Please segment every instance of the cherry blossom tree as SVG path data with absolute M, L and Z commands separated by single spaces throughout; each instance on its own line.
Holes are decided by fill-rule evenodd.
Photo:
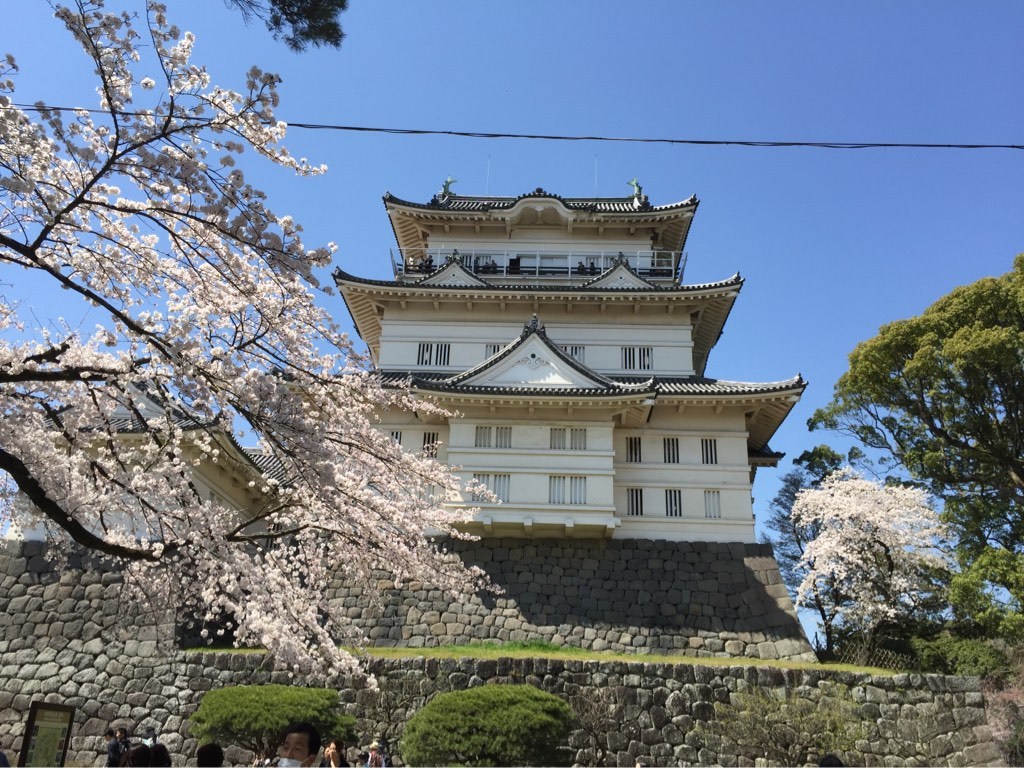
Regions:
M 946 556 L 939 548 L 946 532 L 936 512 L 929 506 L 926 492 L 922 489 L 896 485 L 882 485 L 864 478 L 849 468 L 832 473 L 816 487 L 799 491 L 792 509 L 794 524 L 818 530 L 816 537 L 806 545 L 800 564 L 807 573 L 798 590 L 798 604 L 807 604 L 835 592 L 844 595 L 845 602 L 830 607 L 846 627 L 857 632 L 864 641 L 864 656 L 869 657 L 881 629 L 887 624 L 912 616 L 935 587 L 934 574 L 950 565 Z
M 277 214 L 234 162 L 243 149 L 304 176 L 324 172 L 283 148 L 286 126 L 275 118 L 279 78 L 253 67 L 239 92 L 212 85 L 205 69 L 189 61 L 194 38 L 168 23 L 163 6 L 150 2 L 145 20 L 106 11 L 100 1 L 80 0 L 56 13 L 89 58 L 98 78 L 99 110 L 23 108 L 14 96 L 15 62 L 9 55 L 0 73 L 0 468 L 6 480 L 0 499 L 0 528 L 41 526 L 60 552 L 70 543 L 114 560 L 157 607 L 195 613 L 210 622 L 232 617 L 237 643 L 265 646 L 280 663 L 298 670 L 350 671 L 356 663 L 335 642 L 356 640 L 357 631 L 332 619 L 323 591 L 334 570 L 373 587 L 375 569 L 456 591 L 484 583 L 481 571 L 470 571 L 432 543 L 431 535 L 458 537 L 457 516 L 441 505 L 459 481 L 430 456 L 407 453 L 374 426 L 379 408 L 432 409 L 403 391 L 382 387 L 315 299 L 325 293 L 315 273 L 329 264 L 333 246 L 308 249 L 293 218 Z M 242 503 L 228 503 L 199 478 L 210 467 L 240 479 Z M 16 293 L 18 286 L 47 284 L 64 290 L 45 306 Z M 78 303 L 90 309 L 94 330 L 72 327 L 60 318 Z M 243 431 L 259 449 L 245 452 L 238 441 Z

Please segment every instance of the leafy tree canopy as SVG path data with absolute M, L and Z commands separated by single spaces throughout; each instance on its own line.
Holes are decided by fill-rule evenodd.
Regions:
M 247 22 L 255 17 L 263 21 L 276 39 L 282 39 L 293 51 L 302 52 L 310 45 L 317 47 L 323 46 L 340 47 L 344 36 L 338 17 L 348 7 L 348 0 L 225 0 L 229 6 L 237 8 Z
M 355 718 L 342 713 L 338 691 L 282 685 L 251 685 L 230 687 L 212 690 L 205 694 L 191 717 L 192 734 L 201 741 L 214 741 L 223 745 L 236 745 L 260 755 L 272 756 L 277 752 L 286 728 L 293 723 L 310 723 L 318 730 L 324 743 L 329 739 L 352 740 Z
M 867 446 L 883 451 L 944 501 L 944 517 L 952 527 L 960 569 L 951 586 L 951 596 L 959 610 L 993 630 L 1020 637 L 1024 632 L 1021 611 L 1024 599 L 1024 476 L 1024 253 L 1016 258 L 1012 272 L 955 289 L 916 317 L 883 326 L 876 337 L 857 346 L 851 355 L 849 369 L 837 382 L 832 403 L 815 413 L 808 425 L 851 434 Z
M 562 748 L 566 746 L 573 716 L 569 704 L 558 697 L 528 685 L 490 685 L 436 695 L 408 721 L 402 740 L 402 760 L 409 765 L 505 766 L 551 766 L 565 764 L 567 755 Z

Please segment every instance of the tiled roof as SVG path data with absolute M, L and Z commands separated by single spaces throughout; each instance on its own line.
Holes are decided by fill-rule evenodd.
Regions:
M 616 383 L 601 374 L 588 368 L 564 352 L 549 340 L 544 326 L 539 320 L 535 314 L 525 325 L 520 337 L 493 356 L 473 368 L 440 381 L 431 382 L 431 386 L 466 389 L 465 382 L 489 370 L 516 352 L 530 337 L 535 336 L 541 341 L 551 354 L 575 371 L 607 390 L 618 390 Z M 486 390 L 494 387 L 485 387 Z
M 243 452 L 253 465 L 263 474 L 282 483 L 286 478 L 286 468 L 283 462 L 276 456 L 272 454 L 268 454 L 257 448 L 242 448 Z
M 659 286 L 653 285 L 649 288 L 643 289 L 632 287 L 591 287 L 587 284 L 570 285 L 530 284 L 519 283 L 513 284 L 493 284 L 477 275 L 476 277 L 487 283 L 486 288 L 474 286 L 434 284 L 420 285 L 424 281 L 411 282 L 401 282 L 393 280 L 378 280 L 359 277 L 347 272 L 340 267 L 335 268 L 333 275 L 336 284 L 343 282 L 375 286 L 403 288 L 416 288 L 432 290 L 463 291 L 513 293 L 590 294 L 598 295 L 609 293 L 635 294 L 639 295 L 654 294 L 683 294 L 742 286 L 744 281 L 738 272 L 728 278 L 711 283 Z M 443 266 L 430 275 L 424 276 L 425 280 L 441 270 Z
M 556 199 L 568 209 L 585 211 L 593 213 L 626 214 L 646 214 L 672 211 L 688 207 L 695 207 L 698 201 L 695 195 L 686 200 L 662 206 L 651 206 L 645 195 L 639 203 L 633 196 L 617 198 L 600 198 L 596 197 L 576 198 L 565 198 L 538 188 L 533 191 L 516 197 L 494 196 L 467 196 L 451 194 L 443 196 L 435 196 L 427 203 L 418 203 L 397 198 L 389 192 L 384 195 L 384 202 L 428 210 L 480 212 L 513 208 L 520 201 L 526 199 Z
M 408 382 L 412 387 L 440 391 L 491 394 L 590 396 L 627 395 L 642 393 L 670 396 L 675 395 L 709 396 L 716 397 L 763 395 L 784 392 L 796 389 L 803 390 L 806 384 L 800 375 L 788 380 L 762 383 L 720 380 L 703 377 L 639 377 L 605 376 L 615 386 L 602 389 L 577 388 L 572 390 L 520 387 L 470 387 L 449 384 L 451 374 L 441 372 L 399 371 L 379 371 L 384 385 L 400 386 Z M 650 382 L 650 387 L 641 386 Z

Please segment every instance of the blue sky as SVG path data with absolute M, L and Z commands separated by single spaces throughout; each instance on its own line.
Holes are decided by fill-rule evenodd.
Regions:
M 947 0 L 855 3 L 607 2 L 354 1 L 342 18 L 347 37 L 341 50 L 315 50 L 299 56 L 216 1 L 170 0 L 169 17 L 198 36 L 194 61 L 206 64 L 216 83 L 237 87 L 252 63 L 283 75 L 281 119 L 360 126 L 496 132 L 704 139 L 1024 144 L 1024 69 L 1020 61 L 1024 5 L 1014 0 L 966 4 Z M 288 142 L 294 152 L 331 168 L 324 178 L 298 180 L 246 157 L 248 174 L 269 191 L 275 208 L 303 222 L 309 243 L 338 242 L 337 264 L 358 275 L 387 278 L 393 236 L 380 199 L 387 190 L 405 199 L 427 201 L 449 174 L 458 180 L 455 192 L 517 195 L 541 187 L 563 196 L 627 195 L 636 176 L 655 206 L 697 195 L 701 200 L 688 243 L 687 283 L 721 279 L 739 271 L 747 281 L 708 367 L 709 376 L 769 382 L 802 373 L 811 387 L 771 444 L 789 455 L 779 471 L 759 472 L 754 509 L 762 519 L 791 457 L 831 436 L 806 432 L 805 421 L 827 400 L 852 348 L 888 321 L 913 315 L 956 286 L 1008 271 L 1024 244 L 1024 152 L 1004 150 L 846 150 L 671 146 L 633 143 L 545 142 L 294 130 Z M 40 0 L 5 1 L 0 48 L 19 59 L 16 101 L 96 106 L 87 61 Z M 339 323 L 350 323 L 338 297 L 325 299 Z M 120 0 L 109 7 L 142 9 L 142 0 Z

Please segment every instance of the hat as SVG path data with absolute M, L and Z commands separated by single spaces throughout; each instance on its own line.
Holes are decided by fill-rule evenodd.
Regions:
M 371 750 L 375 750 L 379 749 L 379 744 L 377 741 L 373 741 L 370 746 L 369 749 Z

